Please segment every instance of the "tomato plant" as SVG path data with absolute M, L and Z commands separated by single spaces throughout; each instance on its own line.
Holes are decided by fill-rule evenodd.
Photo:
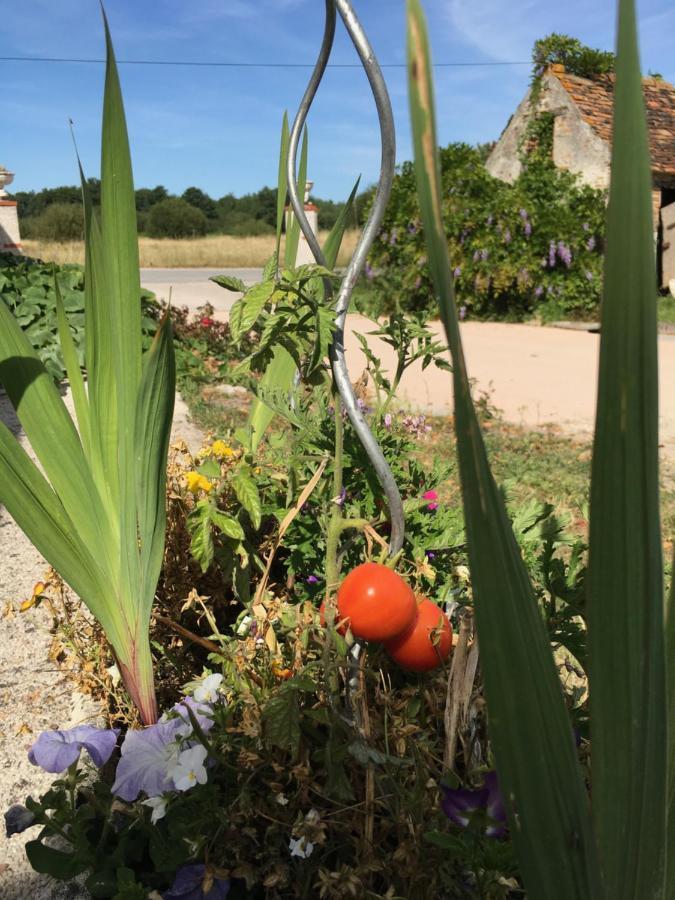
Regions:
M 438 667 L 449 655 L 452 645 L 452 627 L 445 613 L 434 603 L 426 598 L 420 598 L 417 602 L 417 616 L 414 622 L 402 633 L 385 643 L 385 648 L 390 657 L 404 669 L 417 672 L 426 672 Z
M 355 636 L 366 640 L 385 641 L 392 639 L 410 626 L 415 619 L 416 603 L 413 591 L 400 575 L 382 564 L 369 562 L 354 568 L 345 578 L 338 592 L 337 602 L 339 619 L 348 619 L 352 631 Z

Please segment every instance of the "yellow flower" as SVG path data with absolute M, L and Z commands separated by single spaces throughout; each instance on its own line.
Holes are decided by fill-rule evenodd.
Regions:
M 195 495 L 201 491 L 210 492 L 213 488 L 213 484 L 206 478 L 197 472 L 193 471 L 186 474 L 187 484 L 188 490 Z
M 211 446 L 211 451 L 217 458 L 228 458 L 235 455 L 235 451 L 221 440 L 216 440 Z
M 33 589 L 33 593 L 31 598 L 22 602 L 20 606 L 20 611 L 23 612 L 38 604 L 42 595 L 46 588 L 45 584 L 42 581 L 35 584 Z

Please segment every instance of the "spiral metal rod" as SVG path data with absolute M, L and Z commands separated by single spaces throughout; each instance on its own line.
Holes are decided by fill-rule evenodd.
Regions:
M 381 136 L 381 167 L 376 193 L 370 214 L 342 280 L 336 302 L 335 330 L 329 352 L 335 384 L 347 414 L 374 468 L 386 495 L 390 513 L 391 528 L 389 551 L 392 556 L 403 546 L 405 524 L 402 500 L 391 470 L 359 407 L 350 381 L 345 357 L 344 340 L 345 324 L 352 292 L 380 227 L 390 192 L 395 168 L 395 136 L 392 109 L 385 83 L 375 55 L 349 0 L 325 0 L 326 19 L 322 44 L 319 55 L 290 133 L 288 164 L 288 184 L 291 206 L 317 263 L 326 266 L 326 261 L 317 239 L 304 213 L 304 198 L 299 198 L 296 176 L 296 162 L 299 139 L 312 103 L 326 68 L 333 44 L 337 9 L 365 70 L 376 104 Z M 324 282 L 326 299 L 332 299 L 332 286 L 327 278 Z

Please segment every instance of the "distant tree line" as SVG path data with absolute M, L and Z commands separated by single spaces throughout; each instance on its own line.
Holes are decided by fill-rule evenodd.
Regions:
M 181 238 L 202 236 L 210 234 L 253 235 L 273 233 L 275 229 L 276 209 L 276 190 L 265 186 L 257 192 L 238 197 L 230 193 L 216 200 L 198 187 L 190 186 L 179 196 L 170 194 L 163 185 L 153 188 L 141 188 L 136 191 L 136 205 L 139 233 L 153 237 Z M 80 187 L 64 186 L 37 191 L 17 192 L 12 197 L 17 200 L 22 236 L 27 239 L 63 241 L 81 239 L 83 231 L 83 215 Z M 330 229 L 343 207 L 343 203 L 312 197 L 311 201 L 319 207 L 319 229 Z M 90 178 L 88 184 L 94 206 L 100 205 L 100 180 Z M 359 199 L 354 225 L 356 225 L 365 205 L 366 191 Z

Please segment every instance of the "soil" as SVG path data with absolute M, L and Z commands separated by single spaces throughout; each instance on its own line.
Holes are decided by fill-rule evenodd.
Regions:
M 27 757 L 27 750 L 40 733 L 45 730 L 96 722 L 100 711 L 94 703 L 75 690 L 67 675 L 49 660 L 51 615 L 44 604 L 21 613 L 19 607 L 22 601 L 31 597 L 34 585 L 43 578 L 48 565 L 0 505 L 0 811 L 4 813 L 14 803 L 23 803 L 27 795 L 37 797 L 48 789 L 55 777 L 30 764 Z M 0 900 L 54 900 L 88 898 L 90 894 L 78 883 L 64 884 L 34 873 L 25 857 L 24 844 L 37 836 L 37 828 L 5 839 L 4 830 L 0 839 Z M 174 440 L 184 439 L 192 451 L 200 448 L 203 434 L 189 420 L 187 406 L 177 397 L 172 436 Z M 17 436 L 25 449 L 29 448 L 7 396 L 0 392 L 0 418 Z M 72 412 L 70 397 L 66 394 L 65 401 Z

